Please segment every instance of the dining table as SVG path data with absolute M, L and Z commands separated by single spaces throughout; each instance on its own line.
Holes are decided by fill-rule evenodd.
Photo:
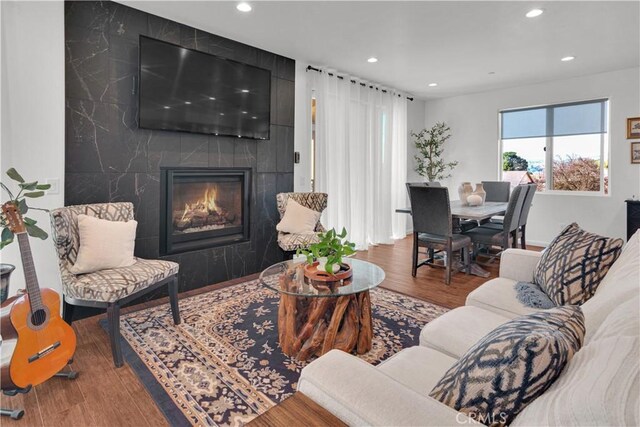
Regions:
M 459 201 L 452 201 L 450 204 L 452 220 L 452 233 L 457 234 L 462 232 L 460 224 L 460 220 L 471 220 L 480 221 L 489 219 L 494 216 L 500 215 L 504 215 L 507 209 L 508 202 L 487 202 L 478 206 L 470 206 Z M 481 277 L 487 277 L 491 274 L 482 268 L 477 263 L 473 262 L 470 269 L 471 274 Z M 411 207 L 405 207 L 394 210 L 398 213 L 411 214 Z

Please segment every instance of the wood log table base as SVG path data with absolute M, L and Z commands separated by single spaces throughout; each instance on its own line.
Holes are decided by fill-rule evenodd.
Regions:
M 315 355 L 319 356 L 333 349 L 339 349 L 350 353 L 355 350 L 359 354 L 367 353 L 371 348 L 372 340 L 372 330 L 371 305 L 369 291 L 364 291 L 356 294 L 334 297 L 305 297 L 281 294 L 278 315 L 278 327 L 280 347 L 285 354 L 298 360 L 304 361 Z

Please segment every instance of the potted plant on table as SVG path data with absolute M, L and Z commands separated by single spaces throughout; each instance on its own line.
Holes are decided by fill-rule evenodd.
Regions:
M 306 249 L 299 249 L 296 254 L 306 256 L 308 265 L 318 271 L 327 273 L 331 276 L 339 275 L 342 272 L 351 274 L 351 267 L 347 264 L 343 263 L 343 257 L 351 255 L 355 253 L 355 244 L 346 240 L 347 231 L 344 227 L 339 235 L 334 228 L 326 232 L 318 234 L 320 241 L 311 245 Z M 305 268 L 305 274 L 309 273 L 310 268 Z

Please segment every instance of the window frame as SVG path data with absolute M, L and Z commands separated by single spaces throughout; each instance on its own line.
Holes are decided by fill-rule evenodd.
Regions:
M 502 134 L 503 125 L 502 120 L 502 113 L 506 112 L 542 108 L 546 108 L 547 117 L 546 124 L 547 136 L 543 137 L 536 137 L 545 139 L 545 190 L 536 192 L 537 195 L 564 196 L 571 195 L 580 196 L 603 197 L 611 197 L 612 192 L 611 177 L 611 141 L 610 137 L 611 127 L 611 116 L 610 111 L 611 105 L 611 96 L 603 96 L 576 101 L 558 102 L 546 104 L 533 105 L 524 107 L 506 108 L 498 110 L 498 158 L 499 180 L 503 179 L 502 157 L 504 149 Z M 605 168 L 601 164 L 600 171 L 600 191 L 585 191 L 553 190 L 553 140 L 554 136 L 549 136 L 549 129 L 553 129 L 553 111 L 550 107 L 567 106 L 598 102 L 602 101 L 606 103 L 607 107 L 605 117 L 601 118 L 606 122 L 607 133 L 600 133 L 600 160 L 602 163 L 605 159 L 605 152 L 609 170 L 608 179 L 608 192 L 604 193 L 604 174 Z

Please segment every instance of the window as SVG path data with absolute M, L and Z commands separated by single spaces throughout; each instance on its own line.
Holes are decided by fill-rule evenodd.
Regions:
M 526 171 L 538 185 L 538 191 L 569 191 L 593 194 L 608 194 L 609 182 L 608 145 L 608 99 L 596 100 L 538 107 L 500 111 L 500 123 L 502 166 L 503 175 Z

